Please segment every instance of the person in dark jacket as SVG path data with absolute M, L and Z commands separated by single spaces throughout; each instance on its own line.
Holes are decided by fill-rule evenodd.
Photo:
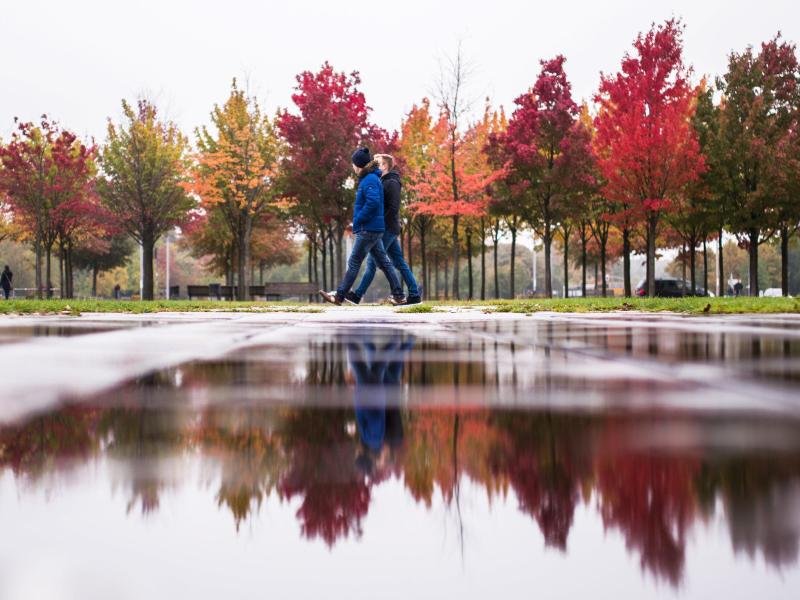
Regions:
M 13 274 L 10 269 L 8 265 L 5 265 L 4 269 L 0 275 L 0 287 L 2 288 L 5 299 L 8 300 L 12 287 Z
M 382 174 L 381 180 L 383 185 L 385 230 L 382 239 L 385 250 L 395 268 L 399 271 L 408 289 L 406 304 L 417 304 L 421 302 L 421 293 L 412 271 L 404 259 L 399 239 L 401 232 L 399 216 L 402 184 L 399 173 L 394 168 L 394 160 L 392 156 L 385 154 L 374 155 Z M 374 260 L 370 257 L 360 283 L 356 290 L 349 292 L 345 299 L 352 304 L 359 304 L 373 280 L 377 268 Z
M 336 291 L 320 291 L 321 296 L 328 302 L 341 305 L 355 281 L 363 261 L 369 254 L 386 276 L 391 289 L 390 301 L 394 304 L 403 304 L 405 300 L 400 282 L 382 243 L 385 226 L 384 221 L 384 206 L 383 187 L 380 180 L 380 170 L 367 148 L 359 148 L 352 155 L 353 168 L 359 179 L 354 207 L 353 222 L 353 231 L 355 238 L 345 275 Z

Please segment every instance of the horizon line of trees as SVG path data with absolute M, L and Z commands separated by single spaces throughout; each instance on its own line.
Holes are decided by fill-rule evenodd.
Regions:
M 356 145 L 393 154 L 404 177 L 403 246 L 410 265 L 418 261 L 425 290 L 444 272 L 444 285 L 453 299 L 490 296 L 485 254 L 505 237 L 511 239 L 510 296 L 516 296 L 514 261 L 518 233 L 528 229 L 541 241 L 544 252 L 544 295 L 554 295 L 551 255 L 554 241 L 564 255 L 564 293 L 568 295 L 570 263 L 580 266 L 582 294 L 587 294 L 587 264 L 600 264 L 601 295 L 606 295 L 607 262 L 622 258 L 625 296 L 632 295 L 630 255 L 646 255 L 646 293 L 655 294 L 655 262 L 658 250 L 677 249 L 690 269 L 690 292 L 697 291 L 696 253 L 716 241 L 718 280 L 724 293 L 723 236 L 732 234 L 749 255 L 750 295 L 758 295 L 758 247 L 772 239 L 780 239 L 782 291 L 788 295 L 789 243 L 800 227 L 800 69 L 795 45 L 779 36 L 729 55 L 725 74 L 692 82 L 692 69 L 683 62 L 683 24 L 674 18 L 638 35 L 616 73 L 603 74 L 591 103 L 574 101 L 562 54 L 542 61 L 532 87 L 515 99 L 511 115 L 487 101 L 480 119 L 470 121 L 469 68 L 461 49 L 444 64 L 435 103 L 425 97 L 406 114 L 398 132 L 389 132 L 372 123 L 358 72 L 339 73 L 326 61 L 318 72 L 305 71 L 297 76 L 292 110 L 282 109 L 270 117 L 234 80 L 227 100 L 211 111 L 211 127 L 196 128 L 194 144 L 148 100 L 122 101 L 122 119 L 109 121 L 104 145 L 87 142 L 43 115 L 38 124 L 18 122 L 9 142 L 0 143 L 0 195 L 3 235 L 30 244 L 35 254 L 36 288 L 50 296 L 54 254 L 63 275 L 62 296 L 73 297 L 73 268 L 87 268 L 95 274 L 123 263 L 132 250 L 131 241 L 141 245 L 143 257 L 143 299 L 153 299 L 153 251 L 156 241 L 179 227 L 185 245 L 246 299 L 254 270 L 297 261 L 294 238 L 305 236 L 307 278 L 327 290 L 341 277 L 345 266 L 344 242 L 352 217 L 354 183 L 349 157 Z M 460 274 L 463 257 L 467 262 L 467 290 L 462 290 Z M 473 262 L 480 257 L 480 278 L 477 282 Z M 494 265 L 494 296 L 501 294 Z

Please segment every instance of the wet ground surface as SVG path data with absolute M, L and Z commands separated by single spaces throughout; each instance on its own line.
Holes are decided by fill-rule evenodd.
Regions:
M 286 597 L 483 598 L 487 596 L 565 598 L 798 598 L 800 581 L 800 321 L 787 317 L 691 318 L 635 315 L 437 316 L 352 311 L 324 315 L 103 317 L 19 319 L 0 323 L 0 355 L 10 390 L 0 402 L 0 598 Z

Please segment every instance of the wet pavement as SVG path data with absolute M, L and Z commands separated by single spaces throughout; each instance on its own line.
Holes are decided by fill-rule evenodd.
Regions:
M 511 598 L 798 598 L 800 582 L 800 320 L 789 316 L 696 318 L 643 315 L 485 315 L 473 312 L 407 315 L 386 311 L 350 310 L 319 314 L 110 316 L 15 318 L 0 321 L 0 354 L 7 388 L 0 408 L 0 598 L 225 598 L 280 597 L 482 598 L 498 593 Z

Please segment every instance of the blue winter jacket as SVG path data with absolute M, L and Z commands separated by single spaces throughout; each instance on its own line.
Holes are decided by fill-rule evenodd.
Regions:
M 375 232 L 384 232 L 385 228 L 384 217 L 384 202 L 383 187 L 380 176 L 380 169 L 376 168 L 361 178 L 358 185 L 354 207 L 353 224 L 353 232 L 358 233 L 362 231 Z

